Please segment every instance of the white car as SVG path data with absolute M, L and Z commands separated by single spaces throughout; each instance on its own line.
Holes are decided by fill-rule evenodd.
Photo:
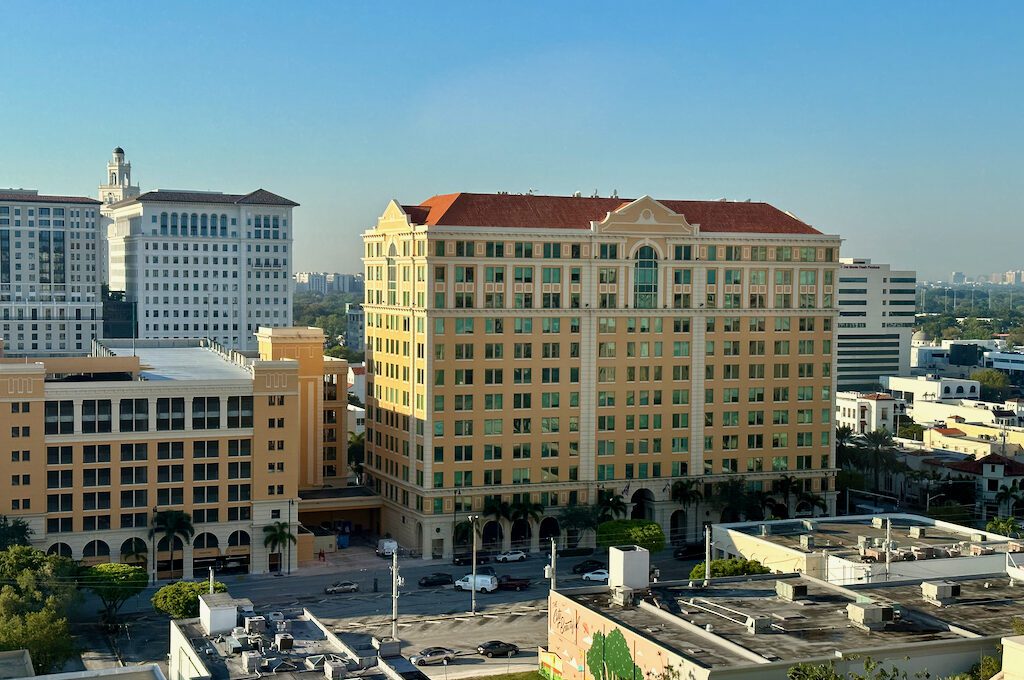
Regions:
M 607 569 L 600 569 L 583 574 L 583 581 L 596 581 L 607 582 L 609 577 L 609 573 Z
M 505 551 L 498 554 L 495 558 L 495 562 L 505 562 L 522 561 L 527 559 L 527 554 L 520 550 L 514 550 L 510 551 Z

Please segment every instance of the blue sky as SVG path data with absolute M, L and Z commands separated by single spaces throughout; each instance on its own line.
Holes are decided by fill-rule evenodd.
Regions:
M 1024 268 L 1024 234 L 1016 202 L 1023 190 L 1022 3 L 864 2 L 607 2 L 215 3 L 4 3 L 5 16 L 17 24 L 0 43 L 0 186 L 33 187 L 45 192 L 94 195 L 112 147 L 124 146 L 142 188 L 190 188 L 243 192 L 261 186 L 302 203 L 296 216 L 296 269 L 356 271 L 359 237 L 393 197 L 407 203 L 454 191 L 599 192 L 606 195 L 766 200 L 845 240 L 843 253 L 919 269 L 923 277 Z

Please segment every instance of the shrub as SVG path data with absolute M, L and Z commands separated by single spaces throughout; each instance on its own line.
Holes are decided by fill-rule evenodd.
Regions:
M 665 538 L 664 533 L 660 525 L 654 521 L 644 520 L 621 519 L 608 521 L 599 525 L 597 531 L 597 543 L 599 547 L 605 547 L 634 544 L 653 552 L 659 552 L 665 548 Z
M 765 574 L 771 573 L 771 570 L 765 567 L 759 562 L 755 560 L 748 560 L 741 558 L 711 560 L 711 578 L 717 578 L 721 577 Z M 692 569 L 690 575 L 690 579 L 703 579 L 705 575 L 705 563 L 701 562 Z

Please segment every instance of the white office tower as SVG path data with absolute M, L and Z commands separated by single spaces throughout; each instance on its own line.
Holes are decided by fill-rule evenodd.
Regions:
M 41 195 L 35 190 L 0 189 L 0 332 L 7 356 L 32 355 L 80 355 L 89 352 L 92 338 L 98 335 L 102 317 L 100 258 L 102 238 L 98 200 L 82 197 Z
M 143 193 L 103 207 L 112 222 L 108 231 L 110 290 L 124 291 L 128 300 L 135 303 L 139 338 L 209 338 L 231 349 L 249 350 L 256 346 L 253 334 L 258 327 L 292 326 L 292 209 L 299 204 L 262 189 L 244 195 L 202 191 L 157 190 Z
M 916 308 L 916 271 L 891 270 L 890 265 L 872 263 L 870 259 L 841 258 L 837 301 L 839 306 L 837 337 L 837 383 L 839 391 L 874 391 L 879 387 L 879 376 L 908 375 L 910 368 L 910 351 Z

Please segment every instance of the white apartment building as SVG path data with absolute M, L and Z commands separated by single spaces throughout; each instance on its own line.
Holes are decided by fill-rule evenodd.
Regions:
M 926 375 L 928 376 L 883 376 L 880 381 L 884 389 L 897 398 L 905 400 L 911 411 L 917 402 L 938 402 L 950 400 L 980 400 L 980 382 L 974 380 Z
M 911 341 L 915 319 L 916 297 L 916 271 L 891 270 L 890 265 L 872 263 L 870 259 L 841 258 L 837 299 L 839 307 L 837 338 L 837 382 L 839 390 L 873 390 L 879 383 L 879 376 L 909 373 Z
M 0 189 L 0 336 L 4 338 L 7 356 L 17 356 L 27 354 L 52 356 L 86 354 L 102 326 L 100 249 L 102 238 L 98 200 L 82 197 L 41 195 L 35 190 Z
M 358 304 L 349 304 L 346 309 L 347 319 L 347 328 L 345 342 L 346 347 L 353 351 L 358 352 L 365 351 L 365 315 L 362 305 Z
M 299 204 L 262 189 L 243 195 L 204 191 L 155 190 L 104 206 L 112 222 L 108 230 L 110 261 L 110 290 L 125 292 L 129 300 L 136 303 L 139 338 L 209 338 L 231 349 L 255 349 L 254 331 L 260 327 L 286 327 L 292 324 L 292 209 Z
M 310 292 L 324 294 L 327 292 L 327 274 L 318 272 L 299 272 L 294 275 L 295 283 L 295 292 Z
M 906 403 L 901 399 L 896 399 L 889 394 L 879 393 L 838 392 L 836 396 L 836 427 L 848 426 L 854 433 L 861 434 L 882 430 L 895 434 L 898 426 L 898 418 L 905 413 Z

